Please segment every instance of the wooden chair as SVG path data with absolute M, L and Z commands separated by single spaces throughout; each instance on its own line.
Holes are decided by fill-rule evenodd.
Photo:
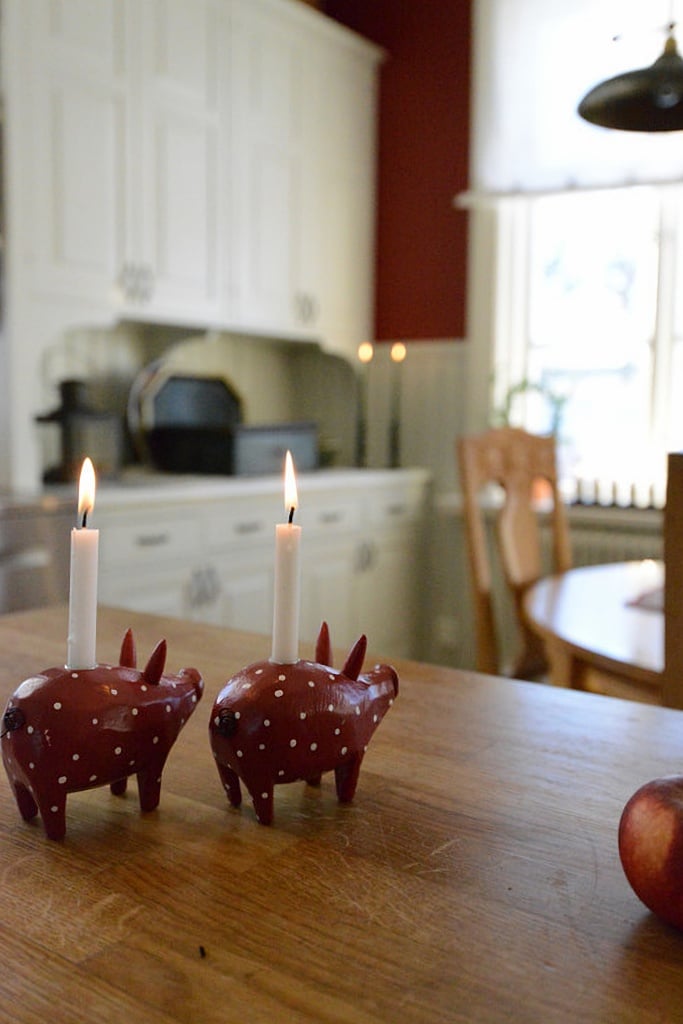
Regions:
M 464 505 L 465 530 L 473 590 L 478 671 L 533 680 L 546 674 L 548 668 L 542 639 L 530 629 L 525 620 L 522 605 L 525 590 L 543 574 L 540 524 L 532 501 L 535 480 L 544 480 L 553 505 L 550 511 L 553 542 L 553 572 L 565 571 L 571 564 L 569 533 L 564 507 L 558 488 L 555 441 L 553 437 L 534 435 L 518 428 L 504 427 L 459 439 L 456 446 Z M 504 503 L 497 515 L 496 529 L 500 559 L 506 583 L 512 595 L 521 644 L 513 664 L 507 671 L 501 666 L 494 611 L 492 576 L 481 497 L 481 490 L 491 483 L 499 484 L 504 490 Z
M 663 528 L 664 538 L 665 585 L 664 596 L 664 636 L 665 650 L 662 695 L 662 703 L 666 706 L 683 709 L 683 452 L 669 454 L 666 503 Z

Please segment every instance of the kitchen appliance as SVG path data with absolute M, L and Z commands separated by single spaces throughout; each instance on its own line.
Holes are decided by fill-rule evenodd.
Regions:
M 242 423 L 242 404 L 238 395 L 223 377 L 191 375 L 170 372 L 160 359 L 143 370 L 131 389 L 128 406 L 129 426 L 142 460 L 162 471 L 197 474 L 249 475 L 281 473 L 287 449 L 291 450 L 297 469 L 304 472 L 318 467 L 318 442 L 316 424 L 307 422 L 249 426 Z
M 61 405 L 51 412 L 37 416 L 36 421 L 42 424 L 55 424 L 60 428 L 61 463 L 47 468 L 43 475 L 44 482 L 67 482 L 77 479 L 85 456 L 90 457 L 100 478 L 116 476 L 122 466 L 124 445 L 124 427 L 122 417 L 115 412 L 97 410 L 90 405 L 87 398 L 87 383 L 81 380 L 68 379 L 59 382 Z

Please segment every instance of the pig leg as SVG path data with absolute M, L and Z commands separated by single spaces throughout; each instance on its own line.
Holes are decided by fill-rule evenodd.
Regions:
M 339 801 L 343 803 L 350 802 L 354 796 L 358 780 L 361 763 L 363 758 L 363 754 L 359 753 L 349 760 L 339 765 L 335 769 L 335 779 L 337 796 Z
M 110 790 L 113 795 L 120 796 L 124 795 L 126 791 L 127 787 L 127 777 L 117 780 L 110 785 Z
M 273 818 L 273 786 L 270 784 L 262 789 L 257 786 L 253 792 L 250 788 L 250 793 L 257 818 L 260 824 L 265 825 L 271 825 Z
M 233 807 L 240 807 L 242 798 L 239 777 L 231 768 L 217 761 L 217 767 L 221 781 L 228 795 L 230 803 Z
M 137 778 L 140 808 L 144 812 L 152 811 L 159 805 L 162 773 L 167 754 L 162 757 L 158 757 L 152 765 L 138 771 Z
M 21 782 L 15 781 L 13 785 L 14 793 L 18 808 L 23 819 L 29 821 L 33 819 L 38 812 L 38 807 L 29 789 Z
M 313 787 L 317 787 L 321 785 L 322 776 L 321 772 L 306 778 L 306 784 Z
M 55 840 L 60 840 L 64 838 L 66 831 L 66 791 L 61 785 L 58 793 L 55 789 L 50 792 L 35 792 L 34 796 L 38 806 L 47 838 Z

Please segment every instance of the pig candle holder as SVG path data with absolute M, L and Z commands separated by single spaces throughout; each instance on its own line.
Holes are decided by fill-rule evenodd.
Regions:
M 300 660 L 288 665 L 265 661 L 250 664 L 230 679 L 215 700 L 209 724 L 210 741 L 220 777 L 232 806 L 241 805 L 240 779 L 244 783 L 252 799 L 258 822 L 268 826 L 273 820 L 273 785 L 300 780 L 318 786 L 323 772 L 334 770 L 338 801 L 347 803 L 354 798 L 362 759 L 374 731 L 398 693 L 398 676 L 392 667 L 380 664 L 366 674 L 360 675 L 367 639 L 362 635 L 353 648 L 340 672 L 332 668 L 328 627 L 324 622 L 316 645 L 315 662 Z
M 168 755 L 180 731 L 203 694 L 203 680 L 195 668 L 184 668 L 176 675 L 163 675 L 167 641 L 160 641 L 142 672 L 136 668 L 136 650 L 131 630 L 124 635 L 118 667 L 101 663 L 91 669 L 75 670 L 55 666 L 23 681 L 9 700 L 2 719 L 1 744 L 4 764 L 20 813 L 26 821 L 40 813 L 47 837 L 58 840 L 65 836 L 66 794 L 109 784 L 113 794 L 124 795 L 129 775 L 136 774 L 141 811 L 152 811 L 159 803 L 162 771 Z

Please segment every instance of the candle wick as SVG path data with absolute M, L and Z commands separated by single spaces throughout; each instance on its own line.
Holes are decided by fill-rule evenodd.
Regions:
M 87 524 L 87 517 L 88 511 L 86 507 L 83 512 L 82 520 L 81 525 L 82 528 L 86 528 Z
M 295 508 L 295 506 L 291 506 L 289 511 L 288 522 L 290 525 L 293 523 L 293 519 Z

